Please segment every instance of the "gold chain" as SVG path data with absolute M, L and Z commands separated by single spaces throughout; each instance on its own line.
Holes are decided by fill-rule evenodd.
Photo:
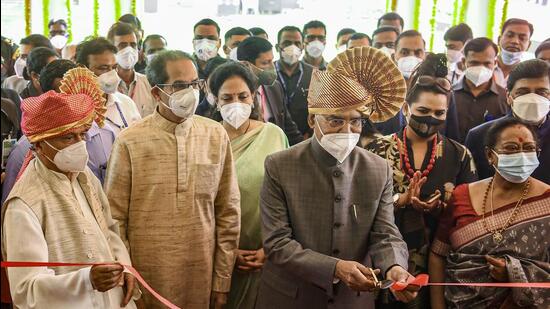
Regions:
M 522 195 L 516 204 L 512 213 L 502 228 L 498 229 L 494 220 L 493 203 L 494 176 L 490 182 L 485 192 L 483 203 L 483 207 L 482 222 L 485 229 L 490 233 L 494 235 L 494 239 L 498 239 L 495 236 L 501 235 L 501 233 L 509 227 L 515 219 L 519 211 L 519 206 L 521 206 L 525 197 L 529 191 L 530 185 L 529 179 L 524 186 Z M 486 208 L 486 204 L 489 193 L 491 190 L 491 210 L 492 224 L 495 228 L 494 230 L 488 226 L 487 221 L 485 218 Z

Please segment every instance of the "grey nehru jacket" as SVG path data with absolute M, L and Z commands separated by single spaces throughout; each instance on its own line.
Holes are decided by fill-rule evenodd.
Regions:
M 341 164 L 322 148 L 316 138 L 312 138 L 287 150 L 276 153 L 266 158 L 264 182 L 260 200 L 263 239 L 267 260 L 262 273 L 262 278 L 256 308 L 374 308 L 374 295 L 367 292 L 358 293 L 350 289 L 342 282 L 334 283 L 335 266 L 338 259 L 355 261 L 380 269 L 383 275 L 392 266 L 397 264 L 407 269 L 408 252 L 394 221 L 392 191 L 392 170 L 384 159 L 363 149 L 356 147 L 345 161 Z

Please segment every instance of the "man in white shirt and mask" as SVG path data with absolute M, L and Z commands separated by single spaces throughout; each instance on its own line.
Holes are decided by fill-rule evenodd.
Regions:
M 39 47 L 45 47 L 49 48 L 53 50 L 54 48 L 51 43 L 49 39 L 44 36 L 40 34 L 32 34 L 20 40 L 19 55 L 14 64 L 14 68 L 15 74 L 5 79 L 2 84 L 2 88 L 10 89 L 20 93 L 24 90 L 28 83 L 28 81 L 24 79 L 23 74 L 26 67 L 26 61 L 28 56 L 32 49 Z
M 142 118 L 133 99 L 117 91 L 121 80 L 116 71 L 117 67 L 116 58 L 117 48 L 107 40 L 103 38 L 97 38 L 91 40 L 82 42 L 77 48 L 78 52 L 76 57 L 77 63 L 83 65 L 92 71 L 97 76 L 101 88 L 105 93 L 107 101 L 106 106 L 107 110 L 105 123 L 111 127 L 116 136 L 124 129 L 130 126 Z
M 226 58 L 234 61 L 238 61 L 237 54 L 237 50 L 240 43 L 252 35 L 250 31 L 244 28 L 240 27 L 234 27 L 229 30 L 225 33 L 224 38 L 225 42 L 223 46 L 223 50 L 226 56 Z
M 208 60 L 217 57 L 221 58 L 218 53 L 221 44 L 220 33 L 220 28 L 214 20 L 206 18 L 201 20 L 194 25 L 193 47 L 194 49 L 193 57 L 198 67 L 198 72 L 199 78 L 207 80 L 208 76 L 205 70 Z
M 326 70 L 327 63 L 323 57 L 323 53 L 326 45 L 326 28 L 325 24 L 318 20 L 314 20 L 305 24 L 303 28 L 304 43 L 305 49 L 305 54 L 303 60 L 306 63 L 320 70 Z
M 425 41 L 423 38 L 421 33 L 415 30 L 408 30 L 403 32 L 397 37 L 395 45 L 396 45 L 396 50 L 394 55 L 394 59 L 405 80 L 408 80 L 417 65 L 425 59 Z
M 505 88 L 507 79 L 509 74 L 518 63 L 522 60 L 523 54 L 527 51 L 531 44 L 530 39 L 534 30 L 533 25 L 526 20 L 515 18 L 509 19 L 503 24 L 500 36 L 498 38 L 498 43 L 500 52 L 497 58 L 497 66 L 494 73 L 496 82 L 500 87 Z
M 448 74 L 447 78 L 453 85 L 463 75 L 464 67 L 462 60 L 464 56 L 463 51 L 464 46 L 469 40 L 473 39 L 473 34 L 471 29 L 466 23 L 462 23 L 448 29 L 445 33 L 444 36 L 448 66 Z
M 116 22 L 110 29 L 107 37 L 112 44 L 117 48 L 116 59 L 117 65 L 116 69 L 120 80 L 118 87 L 119 92 L 130 97 L 135 103 L 141 116 L 144 117 L 152 113 L 156 107 L 155 102 L 151 94 L 151 87 L 145 75 L 135 71 L 134 67 L 139 60 L 138 41 L 138 37 L 135 28 L 130 24 L 122 22 Z

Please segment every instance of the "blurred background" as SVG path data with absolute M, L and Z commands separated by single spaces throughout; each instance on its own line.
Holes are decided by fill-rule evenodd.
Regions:
M 540 42 L 550 37 L 550 0 L 481 0 L 477 1 L 459 0 L 401 0 L 397 1 L 381 0 L 239 0 L 33 0 L 1 0 L 1 34 L 17 42 L 25 35 L 25 2 L 28 2 L 31 28 L 31 33 L 44 33 L 48 19 L 70 19 L 73 44 L 94 33 L 96 27 L 99 35 L 105 36 L 112 23 L 121 15 L 134 12 L 141 21 L 145 34 L 161 34 L 168 40 L 168 48 L 192 51 L 193 25 L 202 18 L 208 17 L 217 21 L 221 28 L 221 35 L 234 26 L 250 27 L 259 26 L 267 31 L 270 41 L 275 44 L 277 31 L 285 25 L 294 25 L 300 28 L 308 21 L 316 19 L 327 24 L 327 46 L 324 58 L 331 59 L 336 53 L 335 43 L 337 33 L 341 28 L 348 27 L 371 35 L 376 28 L 377 19 L 393 7 L 405 20 L 405 29 L 417 28 L 423 35 L 428 44 L 427 48 L 435 52 L 444 52 L 443 34 L 451 26 L 461 21 L 468 23 L 474 31 L 474 37 L 488 36 L 496 41 L 498 36 L 503 15 L 508 18 L 515 17 L 529 20 L 535 27 L 530 50 L 533 51 Z M 434 35 L 432 45 L 430 38 Z

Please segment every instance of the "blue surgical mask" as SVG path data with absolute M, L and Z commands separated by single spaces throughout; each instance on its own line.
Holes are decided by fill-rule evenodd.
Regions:
M 524 183 L 539 165 L 539 161 L 536 152 L 522 152 L 511 154 L 499 154 L 494 151 L 498 158 L 498 162 L 495 168 L 498 173 L 506 180 L 512 183 Z

